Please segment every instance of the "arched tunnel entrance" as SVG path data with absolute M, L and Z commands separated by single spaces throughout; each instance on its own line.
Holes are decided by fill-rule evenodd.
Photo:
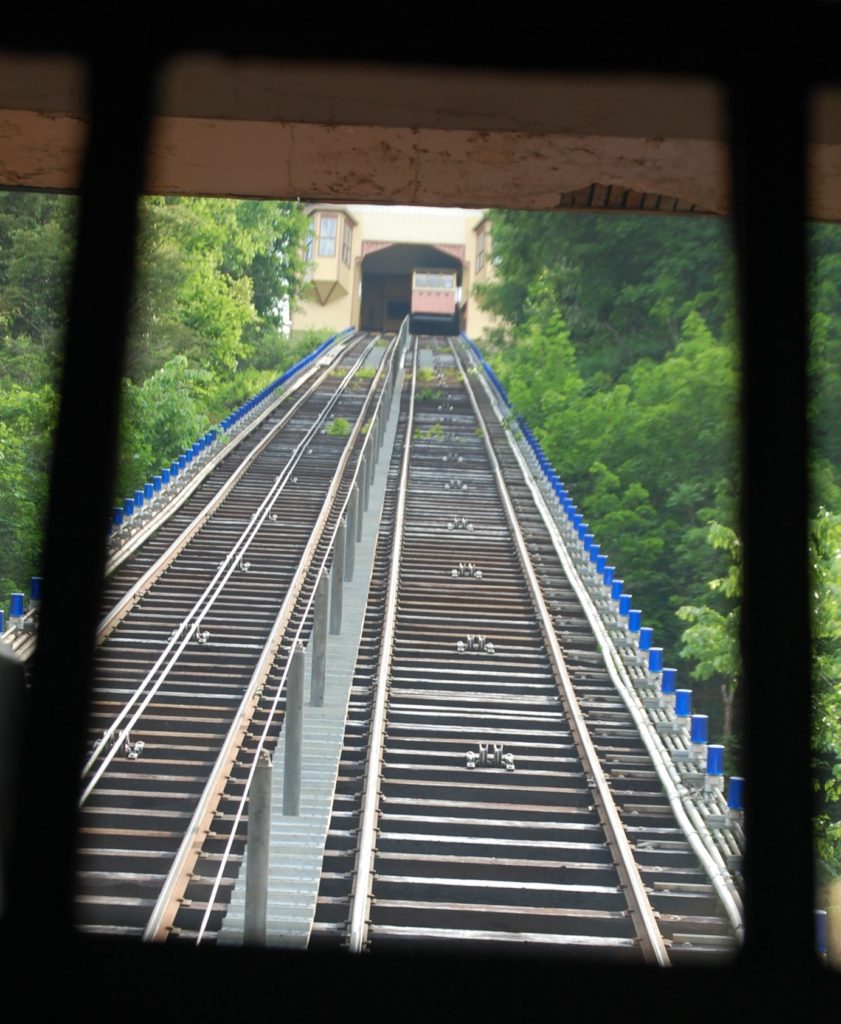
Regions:
M 410 308 L 412 270 L 420 268 L 456 271 L 459 288 L 463 283 L 463 247 L 452 245 L 414 244 L 382 242 L 363 243 L 360 310 L 360 329 L 385 332 L 397 331 Z

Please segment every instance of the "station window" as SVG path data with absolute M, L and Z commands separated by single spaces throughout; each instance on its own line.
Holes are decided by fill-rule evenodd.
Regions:
M 476 271 L 479 272 L 485 263 L 486 229 L 484 226 L 477 232 L 476 245 Z
M 342 260 L 347 266 L 351 266 L 352 237 L 353 229 L 349 221 L 345 220 L 343 227 L 342 256 Z
M 338 217 L 334 214 L 322 214 L 320 218 L 320 226 L 318 252 L 319 257 L 333 257 L 336 253 L 337 225 Z

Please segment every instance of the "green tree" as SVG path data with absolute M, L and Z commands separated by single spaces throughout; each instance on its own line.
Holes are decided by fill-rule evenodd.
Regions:
M 715 679 L 720 685 L 724 714 L 723 732 L 726 740 L 734 735 L 734 700 L 742 669 L 739 644 L 740 599 L 741 595 L 741 544 L 736 534 L 731 528 L 712 521 L 709 526 L 708 541 L 712 548 L 724 551 L 731 557 L 725 576 L 710 580 L 708 588 L 723 599 L 723 611 L 709 605 L 681 606 L 677 611 L 678 618 L 690 624 L 683 634 L 682 656 L 694 662 L 693 677 L 702 680 Z

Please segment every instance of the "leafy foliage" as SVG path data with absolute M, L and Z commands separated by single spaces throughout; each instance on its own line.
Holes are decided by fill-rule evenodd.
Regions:
M 150 197 L 142 200 L 138 260 L 138 281 L 133 302 L 117 476 L 117 495 L 129 494 L 233 406 L 255 392 L 315 344 L 311 338 L 291 340 L 284 333 L 284 313 L 300 291 L 305 269 L 301 246 L 307 218 L 297 204 L 174 197 Z M 0 192 L 0 506 L 0 597 L 25 586 L 27 578 L 37 571 L 41 550 L 41 522 L 46 502 L 51 436 L 55 423 L 61 357 L 60 344 L 66 322 L 66 295 L 72 253 L 76 200 L 69 196 Z
M 740 544 L 736 531 L 737 330 L 731 292 L 732 265 L 725 225 L 714 220 L 510 213 L 492 213 L 497 281 L 482 288 L 483 303 L 504 319 L 492 360 L 518 411 L 526 416 L 611 560 L 617 567 L 672 663 L 698 680 L 694 703 L 711 716 L 713 732 L 731 732 L 741 667 L 739 654 Z M 814 587 L 814 725 L 815 777 L 823 802 L 816 829 L 818 854 L 827 875 L 841 877 L 841 469 L 841 227 L 820 225 L 811 230 L 812 353 L 813 511 L 811 547 Z

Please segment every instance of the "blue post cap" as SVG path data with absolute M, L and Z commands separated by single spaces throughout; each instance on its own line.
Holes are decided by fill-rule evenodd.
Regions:
M 196 456 L 204 449 L 205 443 L 203 438 L 200 438 L 199 440 L 193 443 L 192 448 L 193 455 Z
M 585 533 L 582 539 L 583 540 L 584 548 L 585 552 L 590 552 L 594 539 L 594 535 L 591 533 Z
M 170 468 L 171 476 L 173 479 L 177 477 L 180 469 L 179 462 L 178 460 L 174 460 L 171 464 Z
M 36 601 L 41 600 L 42 592 L 42 577 L 38 576 L 31 576 L 31 583 L 30 596 L 31 600 Z
M 587 534 L 589 529 L 589 524 L 585 523 L 582 518 L 576 526 L 576 531 L 579 539 L 583 540 Z
M 188 461 L 187 454 L 183 453 L 178 456 L 178 463 L 179 469 L 185 469 Z
M 628 616 L 628 632 L 635 633 L 639 631 L 641 626 L 641 609 L 630 609 Z
M 23 592 L 13 592 L 10 597 L 10 608 L 9 612 L 10 618 L 21 618 L 24 614 L 24 596 Z
M 154 485 L 150 482 L 146 482 L 144 485 L 144 498 L 147 500 L 151 500 L 154 496 Z
M 2 609 L 0 609 L 0 634 L 3 634 L 5 631 L 5 611 Z
M 723 776 L 724 772 L 724 754 L 725 746 L 717 744 L 710 744 L 707 749 L 707 761 L 706 774 L 716 776 Z
M 187 448 L 184 453 L 185 466 L 193 461 L 193 452 L 191 448 Z
M 677 671 L 675 668 L 667 667 L 662 669 L 661 690 L 662 694 L 674 694 L 676 690 L 676 685 Z
M 600 545 L 595 543 L 591 543 L 589 550 L 590 557 L 590 561 L 596 565 L 599 555 Z
M 644 627 L 641 627 L 638 644 L 641 651 L 647 651 L 651 649 L 653 636 L 653 628 L 648 626 Z
M 576 511 L 572 518 L 572 522 L 573 526 L 577 531 L 579 526 L 583 520 L 583 515 Z
M 144 500 L 143 491 L 139 489 L 135 491 L 134 496 L 135 509 L 139 509 L 143 506 Z
M 659 647 L 651 647 L 649 653 L 648 670 L 653 673 L 661 672 L 663 665 L 663 648 Z
M 604 573 L 607 559 L 606 555 L 600 553 L 597 557 L 595 562 L 596 570 L 597 574 L 601 575 Z
M 619 615 L 627 616 L 630 610 L 632 598 L 631 594 L 622 593 L 619 597 L 618 608 Z
M 817 952 L 822 956 L 828 955 L 828 916 L 826 910 L 814 910 L 815 930 L 815 937 Z
M 727 805 L 730 810 L 739 811 L 743 811 L 744 782 L 744 778 L 737 776 L 731 776 L 729 782 L 727 797 Z
M 706 744 L 708 735 L 708 716 L 704 714 L 695 714 L 691 716 L 690 725 L 690 739 L 693 744 Z
M 153 478 L 153 486 L 155 492 L 161 492 L 163 484 L 163 479 L 162 475 L 155 475 Z
M 624 580 L 614 578 L 611 583 L 611 599 L 615 600 L 619 600 L 620 596 L 622 593 L 624 585 Z
M 131 516 L 134 512 L 134 498 L 126 498 L 124 501 L 124 512 L 127 517 Z
M 689 717 L 691 713 L 692 697 L 692 689 L 676 689 L 675 693 L 676 697 L 675 714 L 681 717 Z
M 123 523 L 123 519 L 124 515 L 122 507 L 115 507 L 113 511 L 113 524 L 116 526 L 121 526 Z
M 615 574 L 615 566 L 606 565 L 603 574 L 603 578 L 605 585 L 612 586 L 614 574 Z

